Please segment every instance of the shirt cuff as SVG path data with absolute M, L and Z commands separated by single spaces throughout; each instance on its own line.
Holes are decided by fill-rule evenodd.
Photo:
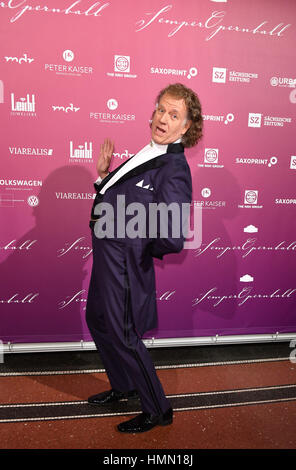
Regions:
M 103 179 L 99 176 L 97 180 L 96 179 L 95 183 L 100 184 L 102 180 Z

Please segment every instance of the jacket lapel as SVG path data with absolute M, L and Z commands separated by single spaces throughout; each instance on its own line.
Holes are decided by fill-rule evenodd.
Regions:
M 176 153 L 184 153 L 184 147 L 181 142 L 174 144 L 169 144 L 167 150 L 166 154 L 160 155 L 145 162 L 135 167 L 122 176 L 119 180 L 114 183 L 111 187 L 123 182 L 130 178 L 152 169 L 158 168 L 166 164 L 166 161 L 160 158 L 162 156 L 171 153 L 175 154 Z M 102 181 L 100 184 L 94 183 L 95 189 L 99 192 L 105 185 L 117 172 L 121 168 L 132 158 L 136 155 L 134 155 L 120 165 L 114 170 L 106 177 Z

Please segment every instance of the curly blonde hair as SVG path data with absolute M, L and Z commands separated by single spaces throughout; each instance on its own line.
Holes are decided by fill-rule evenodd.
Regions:
M 166 88 L 165 88 L 160 91 L 156 99 L 156 103 L 157 105 L 164 94 L 168 94 L 178 99 L 183 99 L 185 103 L 188 113 L 187 117 L 192 123 L 188 130 L 182 137 L 182 142 L 184 146 L 188 148 L 195 146 L 202 137 L 203 122 L 201 104 L 197 95 L 194 91 L 185 86 L 181 83 L 169 84 Z

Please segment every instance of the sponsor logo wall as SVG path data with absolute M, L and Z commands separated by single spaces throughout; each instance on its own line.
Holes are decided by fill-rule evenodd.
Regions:
M 89 216 L 95 192 L 93 184 L 97 177 L 95 167 L 100 145 L 106 136 L 115 141 L 112 170 L 149 142 L 150 132 L 149 125 L 158 91 L 169 83 L 180 81 L 198 92 L 203 108 L 204 135 L 197 147 L 185 151 L 193 178 L 193 206 L 202 209 L 201 246 L 155 261 L 159 326 L 145 337 L 181 337 L 296 332 L 296 285 L 295 270 L 296 236 L 295 214 L 296 206 L 296 121 L 295 30 L 296 3 L 288 1 L 250 1 L 173 0 L 169 3 L 152 0 L 69 1 L 65 0 L 41 2 L 7 0 L 0 3 L 2 29 L 0 45 L 0 113 L 1 117 L 0 202 L 1 223 L 0 230 L 1 291 L 0 296 L 0 341 L 12 342 L 91 341 L 84 317 L 92 262 Z

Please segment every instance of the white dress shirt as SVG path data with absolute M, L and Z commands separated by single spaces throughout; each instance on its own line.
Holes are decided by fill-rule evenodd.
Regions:
M 151 140 L 151 142 L 143 148 L 134 156 L 120 169 L 116 172 L 114 176 L 110 178 L 110 179 L 100 191 L 99 190 L 100 194 L 104 194 L 106 190 L 122 177 L 125 174 L 131 170 L 139 165 L 144 163 L 158 156 L 166 153 L 168 145 L 164 145 L 158 144 Z M 101 183 L 102 179 L 100 176 L 96 181 L 97 185 Z M 178 139 L 175 143 L 181 142 L 181 139 Z

